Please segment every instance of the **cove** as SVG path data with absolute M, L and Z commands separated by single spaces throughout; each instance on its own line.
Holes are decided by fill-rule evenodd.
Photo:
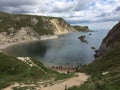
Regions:
M 93 55 L 95 54 L 94 50 L 91 49 L 91 47 L 99 48 L 101 43 L 103 39 L 106 35 L 108 31 L 104 30 L 98 30 L 100 31 L 92 32 L 80 32 L 72 33 L 60 36 L 59 38 L 55 39 L 45 40 L 35 41 L 23 43 L 21 43 L 9 46 L 10 47 L 5 48 L 5 50 L 4 50 L 7 54 L 12 55 L 18 57 L 33 57 L 40 61 L 45 65 L 50 66 L 61 66 L 66 67 L 79 65 L 79 64 L 83 65 L 88 64 L 94 60 L 94 56 Z M 85 35 L 88 43 L 83 43 L 77 38 L 82 35 Z

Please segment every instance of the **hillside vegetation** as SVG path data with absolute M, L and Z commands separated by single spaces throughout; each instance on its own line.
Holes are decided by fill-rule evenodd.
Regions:
M 0 42 L 1 40 L 0 44 L 0 48 L 4 47 L 2 46 L 7 46 L 8 44 L 22 42 L 37 40 L 45 39 L 58 38 L 58 35 L 66 34 L 72 32 L 76 31 L 76 29 L 75 29 L 70 25 L 63 19 L 59 17 L 54 17 L 42 16 L 28 15 L 22 14 L 24 15 L 20 14 L 11 14 L 3 12 L 0 12 Z
M 73 76 L 73 74 L 65 74 L 59 73 L 55 71 L 51 70 L 47 68 L 41 63 L 39 61 L 32 58 L 31 57 L 31 61 L 27 60 L 29 61 L 27 63 L 17 59 L 16 57 L 6 55 L 2 53 L 0 53 L 0 89 L 4 88 L 10 85 L 15 82 L 20 83 L 36 84 L 34 83 L 37 82 L 38 82 L 42 80 L 44 81 L 45 80 L 60 80 Z M 32 66 L 30 65 L 33 64 Z
M 75 25 L 77 26 L 72 26 L 78 31 L 88 32 L 89 30 L 88 26 L 79 26 Z
M 80 71 L 86 72 L 87 73 L 91 75 L 91 78 L 84 84 L 80 87 L 75 87 L 68 89 L 71 90 L 120 90 L 120 21 L 118 24 L 114 26 L 112 30 L 111 30 L 103 41 L 103 42 L 99 50 L 98 49 L 99 56 L 95 61 L 88 65 L 83 67 Z M 103 47 L 103 45 L 105 46 L 107 47 Z M 100 54 L 101 53 L 103 54 Z M 100 56 L 101 55 L 103 56 Z
M 13 31 L 16 32 L 18 31 L 16 30 L 19 30 L 24 27 L 29 27 L 31 28 L 40 35 L 55 34 L 56 34 L 55 32 L 61 33 L 65 33 L 73 31 L 75 31 L 75 29 L 67 23 L 64 19 L 57 17 L 51 17 L 41 16 L 29 15 L 13 14 L 9 14 L 4 12 L 0 12 L 0 32 L 8 32 L 9 35 L 10 29 L 11 28 L 13 28 Z

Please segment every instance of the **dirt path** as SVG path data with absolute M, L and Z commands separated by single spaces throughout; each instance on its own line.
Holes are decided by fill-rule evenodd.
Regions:
M 73 86 L 79 86 L 85 82 L 85 80 L 86 82 L 89 77 L 89 76 L 84 73 L 76 73 L 76 76 L 69 79 L 64 80 L 57 82 L 56 81 L 53 85 L 49 86 L 46 86 L 45 88 L 45 86 L 40 84 L 40 85 L 36 87 L 37 86 L 33 84 L 31 85 L 23 85 L 25 84 L 21 85 L 17 83 L 14 84 L 10 86 L 3 89 L 1 90 L 14 90 L 11 88 L 16 87 L 20 87 L 18 86 L 22 87 L 26 86 L 30 87 L 28 86 L 33 86 L 37 89 L 35 90 L 64 90 Z
M 87 81 L 88 77 L 89 76 L 83 73 L 77 73 L 78 76 L 76 77 L 74 77 L 62 82 L 54 84 L 54 85 L 46 87 L 43 87 L 39 90 L 65 90 L 65 86 L 67 88 L 69 88 L 73 86 L 78 86 L 82 84 L 86 81 Z

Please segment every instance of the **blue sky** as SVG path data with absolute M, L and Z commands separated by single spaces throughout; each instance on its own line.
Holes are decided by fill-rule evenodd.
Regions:
M 0 11 L 3 11 L 11 13 L 31 14 L 37 15 L 52 16 L 58 17 L 62 17 L 68 22 L 73 25 L 87 25 L 91 28 L 90 29 L 98 30 L 96 29 L 109 29 L 119 21 L 120 21 L 120 0 L 19 0 L 0 0 Z

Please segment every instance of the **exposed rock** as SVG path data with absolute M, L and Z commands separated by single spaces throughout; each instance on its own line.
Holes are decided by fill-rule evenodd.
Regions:
M 95 47 L 91 47 L 91 49 L 96 51 L 96 48 Z
M 0 33 L 0 40 L 6 42 L 12 41 L 10 42 L 14 41 L 19 40 L 17 41 L 26 40 L 32 40 L 36 39 L 36 40 L 40 38 L 40 35 L 33 30 L 31 29 L 33 28 L 27 27 L 23 27 L 15 33 L 13 28 L 11 28 L 9 29 L 9 33 L 3 32 L 4 33 Z
M 86 36 L 84 35 L 77 38 L 81 40 L 81 42 L 86 43 L 88 43 L 86 39 L 85 40 Z
M 75 31 L 75 29 L 68 24 L 62 19 L 61 20 L 59 19 L 53 19 L 51 20 L 50 20 L 53 26 L 54 34 L 58 35 L 63 34 L 64 34 Z
M 34 25 L 35 25 L 39 22 L 36 18 L 32 18 L 31 20 L 31 24 Z
M 92 35 L 90 32 L 89 35 Z
M 106 75 L 110 73 L 107 71 L 108 72 L 103 72 L 102 75 Z
M 103 41 L 100 47 L 95 56 L 98 57 L 103 55 L 111 50 L 111 48 L 115 46 L 116 44 L 117 46 L 117 42 L 120 42 L 120 22 L 114 26 L 110 31 Z
M 40 38 L 41 40 L 48 39 L 58 38 L 58 36 L 56 35 L 42 35 Z

